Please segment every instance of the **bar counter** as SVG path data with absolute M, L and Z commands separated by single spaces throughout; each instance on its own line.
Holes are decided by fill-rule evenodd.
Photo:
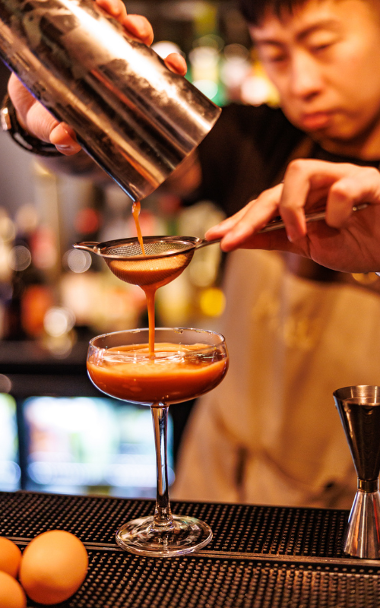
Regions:
M 213 530 L 213 539 L 205 549 L 185 557 L 157 559 L 135 556 L 119 549 L 114 540 L 115 529 L 128 520 L 153 513 L 154 502 L 149 500 L 131 500 L 108 497 L 59 495 L 20 491 L 0 493 L 0 536 L 11 538 L 22 550 L 37 534 L 54 529 L 68 530 L 82 540 L 89 554 L 89 568 L 85 581 L 79 590 L 70 600 L 56 606 L 63 608 L 279 608 L 372 608 L 380 606 L 380 560 L 364 560 L 343 556 L 341 544 L 349 512 L 343 510 L 204 503 L 172 502 L 172 512 L 191 515 L 206 521 Z M 28 601 L 28 607 L 38 607 L 35 603 Z

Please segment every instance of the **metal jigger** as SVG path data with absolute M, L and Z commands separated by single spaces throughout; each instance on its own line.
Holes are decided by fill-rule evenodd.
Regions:
M 380 558 L 380 498 L 378 477 L 380 472 L 380 386 L 360 385 L 338 389 L 332 394 L 342 422 L 358 477 L 358 487 L 350 513 L 344 541 L 344 552 L 355 557 L 374 559 Z

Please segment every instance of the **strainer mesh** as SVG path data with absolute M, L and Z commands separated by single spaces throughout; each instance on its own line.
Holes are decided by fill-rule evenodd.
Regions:
M 145 254 L 150 255 L 158 256 L 172 252 L 178 251 L 179 252 L 189 247 L 189 241 L 171 240 L 163 241 L 159 240 L 150 242 L 145 240 L 143 242 Z M 127 245 L 111 246 L 106 248 L 101 254 L 109 256 L 107 255 L 117 256 L 121 258 L 129 258 L 135 256 L 142 256 L 142 251 L 138 241 Z

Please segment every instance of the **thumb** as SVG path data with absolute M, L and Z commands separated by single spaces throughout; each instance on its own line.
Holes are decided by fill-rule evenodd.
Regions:
M 60 123 L 39 103 L 35 101 L 29 108 L 26 114 L 25 121 L 26 129 L 34 136 L 46 142 L 50 142 L 50 136 L 52 132 Z
M 78 143 L 76 139 L 75 133 L 72 128 L 64 123 L 60 123 L 52 129 L 50 136 L 50 142 L 55 145 L 58 151 L 67 156 L 75 154 L 81 150 L 81 147 Z

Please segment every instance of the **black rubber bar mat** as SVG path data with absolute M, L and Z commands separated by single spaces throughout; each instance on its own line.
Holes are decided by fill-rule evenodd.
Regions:
M 348 511 L 203 503 L 172 503 L 173 512 L 193 515 L 206 521 L 213 528 L 214 538 L 204 550 L 186 557 L 157 559 L 134 556 L 118 549 L 114 540 L 115 530 L 124 522 L 153 512 L 154 502 L 144 500 L 126 500 L 113 498 L 58 495 L 27 492 L 0 493 L 0 535 L 10 537 L 22 548 L 37 534 L 50 529 L 65 529 L 77 535 L 85 544 L 89 554 L 90 564 L 86 580 L 78 592 L 67 602 L 56 606 L 68 608 L 126 608 L 130 607 L 163 608 L 335 608 L 380 608 L 380 561 L 352 559 L 344 556 L 341 547 Z M 28 607 L 38 606 L 29 601 Z

